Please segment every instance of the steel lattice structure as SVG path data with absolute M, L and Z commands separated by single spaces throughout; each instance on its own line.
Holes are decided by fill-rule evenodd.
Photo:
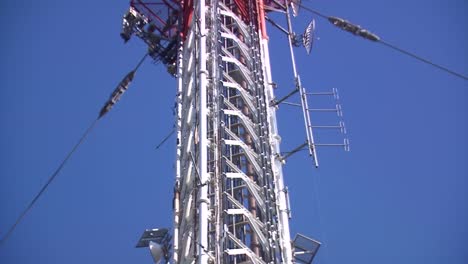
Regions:
M 279 152 L 279 138 L 277 134 L 275 109 L 268 104 L 273 98 L 267 40 L 262 38 L 261 23 L 249 23 L 249 19 L 258 19 L 261 8 L 251 0 L 249 8 L 250 14 L 243 19 L 236 8 L 228 8 L 237 5 L 230 1 L 218 1 L 206 2 L 202 0 L 195 3 L 195 18 L 190 22 L 186 40 L 179 52 L 178 135 L 179 140 L 178 148 L 175 205 L 174 263 L 190 263 L 197 258 L 199 263 L 236 263 L 292 263 L 292 257 L 286 201 L 283 185 L 281 162 L 273 155 Z
M 227 264 L 300 263 L 294 259 L 289 227 L 289 211 L 287 192 L 283 182 L 282 159 L 280 152 L 280 138 L 277 127 L 275 102 L 269 57 L 268 40 L 265 23 L 265 12 L 279 9 L 288 12 L 288 3 L 279 1 L 247 0 L 186 0 L 182 2 L 163 1 L 159 3 L 151 3 L 135 0 L 124 19 L 123 38 L 127 41 L 134 32 L 149 45 L 149 54 L 157 61 L 163 62 L 178 80 L 176 129 L 177 141 L 176 175 L 174 193 L 174 225 L 172 250 L 165 249 L 167 258 L 171 250 L 173 263 L 223 263 Z M 159 231 L 144 235 L 147 239 Z

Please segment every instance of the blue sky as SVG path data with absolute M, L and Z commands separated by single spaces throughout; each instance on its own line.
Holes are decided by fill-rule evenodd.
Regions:
M 339 30 L 317 17 L 317 38 L 310 57 L 301 49 L 296 49 L 299 71 L 304 86 L 311 92 L 326 91 L 338 87 L 351 146 L 349 154 L 334 148 L 319 148 L 320 169 L 315 169 L 305 153 L 297 154 L 289 159 L 284 169 L 292 206 L 291 231 L 316 238 L 324 243 L 316 260 L 320 264 L 346 263 L 461 264 L 468 261 L 468 83 L 379 45 Z M 124 75 L 133 68 L 146 49 L 137 38 L 124 45 L 119 36 L 121 19 L 128 6 L 128 1 L 6 1 L 0 4 L 0 22 L 3 26 L 1 47 L 0 146 L 0 236 L 5 233 L 96 116 L 109 95 Z M 172 128 L 172 113 L 176 84 L 163 68 L 146 61 L 137 74 L 133 84 L 116 107 L 102 120 L 6 243 L 0 247 L 0 263 L 151 263 L 148 251 L 134 247 L 144 228 L 172 227 L 171 203 L 174 172 L 174 138 L 156 152 L 155 146 Z M 437 0 L 425 1 L 315 0 L 302 2 L 327 14 L 345 18 L 378 34 L 385 40 L 468 75 L 468 4 L 462 0 Z M 278 96 L 288 93 L 294 83 L 285 36 L 269 27 L 273 79 L 278 83 Z M 289 150 L 300 144 L 304 135 L 300 112 L 295 108 L 280 106 L 278 113 L 283 150 Z M 343 137 L 333 132 L 317 133 L 317 142 L 338 143 Z M 294 22 L 296 32 L 302 32 L 312 15 L 303 11 Z M 313 113 L 312 122 L 317 125 L 339 121 L 335 116 Z M 311 107 L 334 106 L 333 100 L 312 98 Z M 282 16 L 274 16 L 276 21 L 284 23 Z

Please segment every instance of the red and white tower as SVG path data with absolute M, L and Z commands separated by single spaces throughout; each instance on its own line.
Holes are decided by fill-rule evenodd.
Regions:
M 283 183 L 282 160 L 280 153 L 280 138 L 277 127 L 276 108 L 270 65 L 267 35 L 265 21 L 265 12 L 277 10 L 288 12 L 288 2 L 271 0 L 195 0 L 148 2 L 133 0 L 129 11 L 124 18 L 123 39 L 128 40 L 133 33 L 148 43 L 150 56 L 167 66 L 169 72 L 178 79 L 176 128 L 177 138 L 176 174 L 174 193 L 174 214 L 173 243 L 170 250 L 166 245 L 165 252 L 172 252 L 171 263 L 227 264 L 268 263 L 310 263 L 315 253 L 301 247 L 303 257 L 295 259 L 289 228 L 289 211 L 287 191 Z

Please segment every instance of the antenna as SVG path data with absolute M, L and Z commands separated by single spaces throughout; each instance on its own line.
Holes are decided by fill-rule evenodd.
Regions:
M 301 83 L 301 80 L 297 70 L 293 48 L 303 46 L 306 50 L 307 54 L 310 54 L 315 36 L 315 19 L 311 20 L 305 29 L 303 34 L 298 35 L 293 32 L 291 18 L 289 10 L 289 6 L 286 6 L 287 29 L 286 29 L 268 17 L 264 18 L 271 23 L 275 27 L 287 35 L 289 44 L 295 84 L 295 88 L 285 96 L 279 99 L 275 99 L 270 102 L 270 106 L 277 106 L 283 104 L 301 107 L 302 109 L 306 134 L 306 141 L 301 145 L 288 152 L 285 156 L 277 155 L 280 161 L 285 162 L 286 159 L 295 153 L 302 150 L 306 145 L 310 156 L 312 156 L 315 167 L 319 166 L 316 148 L 318 146 L 343 146 L 346 151 L 349 151 L 349 140 L 345 138 L 343 144 L 328 143 L 320 144 L 315 144 L 313 129 L 339 129 L 342 134 L 346 134 L 346 129 L 343 121 L 341 120 L 342 116 L 342 110 L 337 89 L 335 87 L 329 92 L 309 93 Z M 335 112 L 340 119 L 337 125 L 311 125 L 310 112 Z M 309 108 L 308 104 L 308 96 L 321 96 L 326 95 L 332 96 L 336 101 L 335 108 Z M 300 6 L 300 0 L 291 2 L 291 8 L 293 12 L 293 16 L 297 16 L 298 9 Z M 300 103 L 287 102 L 286 100 L 299 92 L 300 96 Z
M 291 7 L 293 12 L 293 16 L 296 17 L 298 16 L 300 7 L 301 7 L 301 0 L 292 0 L 291 3 Z
M 277 157 L 280 161 L 285 162 L 287 158 L 307 147 L 310 156 L 312 156 L 315 167 L 319 166 L 316 147 L 321 146 L 342 146 L 346 152 L 350 150 L 348 138 L 344 138 L 342 143 L 315 143 L 313 129 L 338 129 L 342 134 L 346 134 L 346 127 L 342 119 L 343 115 L 341 105 L 339 101 L 338 89 L 334 88 L 330 91 L 324 92 L 307 92 L 304 86 L 302 86 L 299 74 L 297 72 L 293 47 L 298 47 L 302 44 L 306 49 L 306 51 L 309 55 L 313 43 L 315 28 L 315 20 L 312 19 L 304 31 L 303 35 L 297 35 L 293 32 L 292 27 L 291 18 L 287 7 L 286 14 L 288 29 L 284 28 L 269 18 L 266 18 L 271 24 L 287 35 L 289 44 L 295 84 L 295 88 L 285 96 L 279 99 L 275 99 L 270 102 L 270 105 L 275 106 L 282 104 L 293 106 L 301 107 L 303 114 L 305 130 L 306 130 L 306 142 L 289 151 L 282 157 L 279 153 Z M 310 112 L 335 113 L 339 119 L 336 125 L 311 125 Z M 330 96 L 335 99 L 335 103 L 334 107 L 328 108 L 309 108 L 308 96 L 320 97 L 325 96 Z M 288 102 L 287 100 L 297 93 L 298 91 L 300 95 L 300 103 Z M 294 8 L 299 6 L 298 2 L 291 2 L 294 17 L 298 11 Z
M 148 229 L 144 231 L 136 246 L 136 248 L 148 247 L 149 249 L 155 264 L 160 264 L 163 258 L 167 264 L 170 257 L 169 255 L 172 247 L 170 243 L 172 238 L 167 228 L 161 228 L 159 229 Z
M 293 48 L 294 34 L 292 29 L 292 25 L 288 6 L 286 6 L 286 16 L 288 27 L 288 41 L 290 49 L 291 58 L 295 83 L 295 91 L 299 91 L 300 96 L 301 100 L 301 106 L 303 113 L 304 122 L 304 126 L 306 131 L 306 142 L 310 156 L 312 156 L 315 167 L 319 166 L 315 145 L 312 128 L 311 121 L 308 104 L 306 89 L 302 86 L 299 74 L 297 72 L 294 52 Z
M 293 44 L 295 47 L 299 47 L 302 45 L 306 50 L 307 54 L 310 54 L 314 39 L 315 39 L 315 20 L 313 19 L 309 22 L 308 26 L 305 29 L 303 34 L 299 35 L 293 34 Z
M 327 92 L 312 92 L 306 94 L 312 97 L 316 97 L 316 101 L 320 100 L 320 97 L 330 98 L 330 97 L 334 99 L 334 106 L 327 108 L 307 108 L 307 112 L 314 112 L 318 114 L 323 114 L 332 113 L 336 114 L 338 119 L 335 124 L 328 124 L 312 125 L 312 129 L 329 130 L 337 130 L 343 135 L 347 134 L 345 123 L 343 119 L 343 113 L 341 104 L 339 100 L 338 88 L 332 88 L 332 90 Z M 317 147 L 322 146 L 320 147 L 329 146 L 327 147 L 336 146 L 343 147 L 345 151 L 350 151 L 349 139 L 343 137 L 343 143 L 316 143 L 315 146 Z M 298 107 L 302 107 L 302 105 L 298 103 L 290 102 L 286 101 L 282 101 L 282 104 L 290 106 Z M 288 157 L 291 156 L 291 152 L 288 152 Z M 304 149 L 299 149 L 294 152 L 296 152 Z
M 302 43 L 305 48 L 307 52 L 307 54 L 310 54 L 311 49 L 313 45 L 313 43 L 315 36 L 315 21 L 313 18 L 306 28 L 303 34 L 302 35 Z
M 270 22 L 270 24 L 271 24 L 284 33 L 289 37 L 292 39 L 292 45 L 296 47 L 300 47 L 302 45 L 306 50 L 307 54 L 310 54 L 315 38 L 315 20 L 313 19 L 309 22 L 308 26 L 305 29 L 303 34 L 298 35 L 291 31 L 289 31 L 281 26 L 271 19 L 267 17 L 265 17 L 266 20 Z M 292 6 L 294 6 L 293 4 L 292 2 Z
M 301 234 L 297 233 L 295 238 L 293 242 L 294 252 L 294 256 L 296 263 L 311 264 L 321 245 L 321 242 L 318 241 Z

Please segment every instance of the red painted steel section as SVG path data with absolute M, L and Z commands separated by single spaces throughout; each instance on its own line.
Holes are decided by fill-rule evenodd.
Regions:
M 181 35 L 182 33 L 182 38 L 184 41 L 187 35 L 190 24 L 193 17 L 194 5 L 194 0 L 185 0 L 183 3 L 183 23 L 182 30 Z
M 250 20 L 248 10 L 249 12 L 248 7 L 246 1 L 247 0 L 234 0 L 235 3 L 238 9 L 238 13 L 241 17 L 242 20 L 248 23 Z
M 170 37 L 174 37 L 178 29 L 169 27 L 176 27 L 175 22 L 168 26 L 168 22 L 176 16 L 177 16 L 179 11 L 182 11 L 182 24 L 181 35 L 184 40 L 186 38 L 190 24 L 193 18 L 194 6 L 194 0 L 165 0 L 153 1 L 131 0 L 130 5 L 143 15 L 148 18 L 150 23 L 153 23 L 158 31 L 163 35 Z M 256 24 L 261 31 L 263 40 L 268 38 L 266 29 L 265 12 L 278 11 L 285 11 L 284 5 L 289 4 L 292 0 L 255 0 L 255 6 Z M 251 20 L 249 13 L 249 7 L 248 0 L 233 0 L 236 6 L 239 14 L 243 21 L 250 24 Z
M 148 19 L 150 23 L 154 24 L 155 28 L 163 35 L 169 37 L 174 37 L 174 33 L 178 31 L 170 28 L 176 25 L 173 20 L 181 8 L 179 3 L 169 0 L 149 1 L 135 0 L 131 0 L 129 4 Z
M 284 12 L 285 10 L 286 5 L 290 4 L 292 0 L 263 0 L 263 4 L 264 10 L 268 12 L 271 11 L 277 11 Z
M 257 0 L 256 2 L 257 4 L 258 16 L 257 18 L 260 30 L 261 30 L 262 38 L 264 39 L 268 39 L 267 30 L 266 32 L 265 15 L 264 4 L 264 0 Z

